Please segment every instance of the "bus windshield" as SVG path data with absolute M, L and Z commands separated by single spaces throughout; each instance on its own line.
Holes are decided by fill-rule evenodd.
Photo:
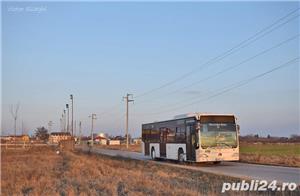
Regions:
M 200 129 L 201 147 L 205 148 L 210 147 L 216 147 L 221 146 L 233 148 L 233 147 L 237 147 L 237 139 L 236 128 L 236 124 L 232 123 L 205 123 L 200 125 Z

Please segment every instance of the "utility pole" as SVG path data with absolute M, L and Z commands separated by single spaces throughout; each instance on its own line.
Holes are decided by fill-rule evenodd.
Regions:
M 66 132 L 66 111 L 64 108 L 62 116 L 63 126 L 63 132 Z
M 22 135 L 24 135 L 24 123 L 22 119 Z
M 129 102 L 133 102 L 134 101 L 133 99 L 129 99 L 130 95 L 131 97 L 134 95 L 130 94 L 126 93 L 128 94 L 124 97 L 122 98 L 125 99 L 126 103 L 126 147 L 128 150 L 129 144 L 128 129 L 128 123 L 129 125 L 128 120 L 129 113 L 129 109 L 128 105 L 129 107 Z
M 92 147 L 94 142 L 93 141 L 93 129 L 94 123 L 93 125 L 94 121 L 94 120 L 98 119 L 96 118 L 96 114 L 91 114 L 93 115 L 89 116 L 91 119 L 91 137 L 92 141 L 91 145 Z
M 54 122 L 50 121 L 48 123 L 48 131 L 51 133 L 53 123 Z
M 76 119 L 74 122 L 74 135 L 76 138 Z
M 14 136 L 15 150 L 16 148 L 16 131 L 17 127 L 16 123 L 17 125 L 18 112 L 19 108 L 19 104 L 17 104 L 15 110 L 14 109 L 13 105 L 11 105 L 10 110 L 12 116 L 14 120 Z
M 67 114 L 67 132 L 69 132 L 69 104 L 66 104 Z
M 81 131 L 81 120 L 79 123 L 79 144 L 81 144 L 81 136 L 82 138 Z
M 62 124 L 62 118 L 60 118 L 60 131 L 62 132 L 63 131 L 62 126 L 63 122 Z
M 72 123 L 71 126 L 72 136 L 74 136 L 73 133 L 74 135 L 73 128 L 74 128 L 73 125 L 74 127 L 73 120 L 74 108 L 73 110 L 74 106 L 73 103 L 74 99 L 72 93 L 70 96 L 72 108 L 71 116 L 72 114 L 71 119 L 72 117 L 71 122 Z

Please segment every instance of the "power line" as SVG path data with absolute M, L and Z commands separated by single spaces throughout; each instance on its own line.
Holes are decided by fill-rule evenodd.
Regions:
M 244 40 L 235 46 L 226 51 L 219 55 L 209 60 L 205 63 L 198 67 L 186 73 L 181 76 L 162 85 L 156 88 L 154 88 L 150 90 L 135 96 L 135 98 L 139 98 L 166 87 L 178 82 L 186 78 L 190 75 L 195 73 L 199 71 L 206 66 L 208 66 L 219 61 L 243 48 L 244 48 L 254 42 L 270 33 L 279 28 L 298 17 L 300 15 L 293 16 L 293 17 L 288 19 L 288 20 L 281 23 L 280 22 L 287 18 L 299 10 L 300 8 L 297 8 L 284 16 L 276 20 L 276 21 L 264 28 L 259 31 L 245 40 Z M 101 113 L 101 115 L 106 115 L 112 113 L 113 113 L 113 109 L 118 107 L 122 105 L 120 103 L 113 106 L 108 110 Z
M 267 71 L 250 78 L 246 79 L 234 84 L 230 85 L 224 89 L 206 98 L 180 106 L 172 108 L 162 111 L 150 114 L 148 115 L 155 115 L 164 113 L 176 110 L 193 105 L 199 103 L 199 102 L 208 100 L 221 95 L 225 93 L 240 87 L 245 85 L 251 82 L 275 71 L 281 69 L 294 63 L 298 61 L 299 61 L 299 57 L 297 57 L 285 63 L 271 69 Z
M 184 89 L 188 88 L 197 84 L 205 82 L 209 80 L 236 68 L 243 64 L 244 64 L 268 52 L 273 50 L 274 49 L 278 48 L 283 45 L 299 37 L 300 34 L 297 34 L 277 44 L 276 44 L 271 47 L 260 52 L 250 57 L 245 59 L 239 63 L 226 68 L 214 74 L 208 76 L 202 79 L 189 84 L 179 88 L 175 90 L 164 95 L 164 96 L 174 94 Z M 161 95 L 159 96 L 151 99 L 151 100 L 139 102 L 136 104 L 143 103 L 154 100 L 161 97 Z
M 111 111 L 116 108 L 120 108 L 118 107 L 122 105 L 122 103 L 117 103 L 119 104 L 116 104 L 107 109 L 101 113 L 99 114 L 101 115 L 105 115 L 113 112 Z
M 270 29 L 271 28 L 278 23 L 291 15 L 300 9 L 299 7 L 291 12 L 277 20 L 275 22 L 256 33 L 245 40 L 241 42 L 235 46 L 219 55 L 209 60 L 201 66 L 196 68 L 195 69 L 184 74 L 158 87 L 152 89 L 141 94 L 136 96 L 135 98 L 142 97 L 151 93 L 171 85 L 180 81 L 197 72 L 203 68 L 204 66 L 209 65 L 223 59 L 228 56 L 245 47 L 261 38 L 270 33 L 276 29 L 286 24 L 292 20 L 298 17 L 300 15 L 297 15 L 293 17 L 281 24 L 279 24 L 276 28 L 276 26 L 272 29 L 268 31 L 266 30 Z M 259 35 L 261 34 L 263 34 L 262 35 L 257 38 L 254 38 Z M 268 32 L 262 33 L 265 31 L 266 31 Z M 248 43 L 246 42 L 251 41 Z

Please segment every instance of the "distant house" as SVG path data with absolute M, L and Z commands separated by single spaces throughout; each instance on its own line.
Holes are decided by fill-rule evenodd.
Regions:
M 141 144 L 142 140 L 141 138 L 135 138 L 132 140 L 134 144 Z
M 9 142 L 12 141 L 12 136 L 1 136 L 1 143 Z
M 20 138 L 21 136 L 21 141 L 25 142 L 29 142 L 30 140 L 30 139 L 29 135 L 21 135 Z
M 19 135 L 13 136 L 15 135 L 11 135 L 9 136 L 3 136 L 1 137 L 1 141 L 10 142 L 16 142 L 14 141 L 19 142 L 29 142 L 30 140 L 30 139 L 29 135 Z
M 53 144 L 57 144 L 61 141 L 64 140 L 68 140 L 72 139 L 72 137 L 70 133 L 68 132 L 53 132 L 50 134 L 49 141 L 49 142 Z
M 95 143 L 97 143 L 103 145 L 107 145 L 108 141 L 107 138 L 103 137 L 98 135 L 98 137 L 97 135 L 94 139 L 93 137 Z
M 120 145 L 121 144 L 121 140 L 115 140 L 117 139 L 113 140 L 109 140 L 108 144 L 111 145 Z
M 27 135 L 15 135 L 17 136 L 12 136 L 13 140 L 16 140 L 18 142 L 29 142 L 30 141 L 30 137 Z

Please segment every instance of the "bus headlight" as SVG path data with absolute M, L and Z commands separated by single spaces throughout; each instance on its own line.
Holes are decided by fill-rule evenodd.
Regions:
M 202 154 L 201 153 L 200 158 L 207 158 L 209 156 L 206 154 Z

